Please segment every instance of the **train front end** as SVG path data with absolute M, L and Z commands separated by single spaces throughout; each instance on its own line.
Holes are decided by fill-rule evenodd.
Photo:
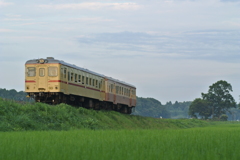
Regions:
M 58 103 L 58 97 L 60 90 L 61 86 L 60 85 L 60 63 L 52 57 L 49 57 L 45 59 L 36 59 L 30 60 L 25 63 L 25 91 L 28 95 L 29 96 L 34 98 L 36 102 L 41 102 L 55 104 L 53 103 Z

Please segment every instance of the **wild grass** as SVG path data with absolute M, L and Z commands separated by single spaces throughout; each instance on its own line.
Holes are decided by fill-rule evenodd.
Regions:
M 77 108 L 64 104 L 53 106 L 41 103 L 18 103 L 14 101 L 4 100 L 0 98 L 0 131 L 30 131 L 63 130 L 90 129 L 96 130 L 101 129 L 155 129 L 178 128 L 187 128 L 201 126 L 206 126 L 210 124 L 208 122 L 194 119 L 191 120 L 187 119 L 178 120 L 168 119 L 158 119 L 154 118 L 144 117 L 133 115 L 127 115 L 112 111 L 98 111 L 86 109 L 81 107 Z
M 104 160 L 108 159 L 121 160 L 141 160 L 150 159 L 183 160 L 203 160 L 236 160 L 240 158 L 240 154 L 239 150 L 240 146 L 239 139 L 240 141 L 240 124 L 233 124 L 229 126 L 225 125 L 220 126 L 183 129 L 151 130 L 86 130 L 64 131 L 39 131 L 17 132 L 0 132 L 1 145 L 0 146 L 0 159 L 9 160 L 21 159 L 48 160 L 88 159 L 93 160 Z

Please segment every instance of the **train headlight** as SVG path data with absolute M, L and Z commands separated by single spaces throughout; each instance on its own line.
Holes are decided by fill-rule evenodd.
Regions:
M 45 60 L 44 59 L 40 59 L 39 62 L 40 64 L 41 62 L 41 64 L 45 62 Z
M 44 59 L 40 59 L 36 61 L 38 62 L 37 63 L 43 64 L 48 62 L 48 61 Z

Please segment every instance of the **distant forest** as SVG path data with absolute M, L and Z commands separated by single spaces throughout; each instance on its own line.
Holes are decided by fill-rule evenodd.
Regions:
M 3 98 L 17 101 L 21 101 L 28 102 L 33 101 L 25 96 L 27 96 L 27 95 L 26 93 L 22 91 L 18 92 L 14 89 L 9 90 L 3 89 L 0 88 L 0 97 Z
M 163 105 L 161 102 L 153 98 L 147 98 L 137 97 L 137 105 L 134 110 L 133 115 L 138 115 L 147 117 L 160 118 L 170 118 L 174 119 L 185 118 L 190 118 L 188 114 L 188 110 L 191 103 L 191 101 L 181 102 L 175 101 L 174 103 L 170 101 Z M 3 98 L 11 100 L 27 102 L 33 102 L 33 100 L 29 98 L 26 97 L 26 93 L 22 91 L 18 92 L 14 89 L 9 90 L 3 89 L 0 88 L 0 97 Z M 239 119 L 240 121 L 240 110 L 238 109 L 231 109 L 231 114 L 228 113 L 228 120 L 235 120 Z
M 164 105 L 159 101 L 153 98 L 147 98 L 137 97 L 137 105 L 134 113 L 132 114 L 137 115 L 158 118 L 171 118 L 175 119 L 182 118 L 188 118 L 188 109 L 191 103 L 192 102 L 179 102 L 177 101 L 173 103 L 170 101 L 168 102 Z

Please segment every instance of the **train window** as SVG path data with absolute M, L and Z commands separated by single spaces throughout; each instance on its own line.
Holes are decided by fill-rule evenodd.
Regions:
M 36 68 L 34 67 L 28 67 L 27 70 L 27 76 L 30 77 L 34 77 L 36 74 Z
M 67 77 L 67 68 L 64 68 L 64 79 L 68 78 Z
M 56 67 L 49 67 L 48 70 L 48 74 L 50 77 L 54 77 L 58 75 L 58 68 Z
M 70 72 L 68 72 L 68 80 L 69 82 L 71 78 L 70 77 Z
M 117 85 L 116 88 L 116 94 L 118 94 L 119 87 Z
M 83 75 L 82 78 L 82 84 L 84 84 L 85 77 Z
M 98 88 L 98 80 L 96 80 L 96 88 Z
M 45 75 L 45 69 L 44 68 L 40 68 L 39 71 L 39 75 L 40 77 L 44 77 Z
M 102 79 L 100 83 L 101 88 L 103 88 L 104 87 L 105 89 L 105 81 Z
M 76 73 L 75 76 L 75 82 L 78 82 L 78 78 L 77 80 L 78 77 Z
M 111 84 L 111 92 L 113 92 L 113 84 Z
M 71 79 L 69 80 L 73 81 L 73 73 L 71 73 Z
M 89 81 L 89 85 L 92 85 L 92 78 L 88 78 L 91 79 Z
M 81 75 L 78 75 L 78 81 L 80 84 L 81 80 Z
M 61 67 L 61 71 L 60 76 L 61 74 L 61 79 L 63 79 L 64 71 L 63 67 L 62 69 Z
M 86 83 L 88 86 L 88 77 L 86 77 Z

